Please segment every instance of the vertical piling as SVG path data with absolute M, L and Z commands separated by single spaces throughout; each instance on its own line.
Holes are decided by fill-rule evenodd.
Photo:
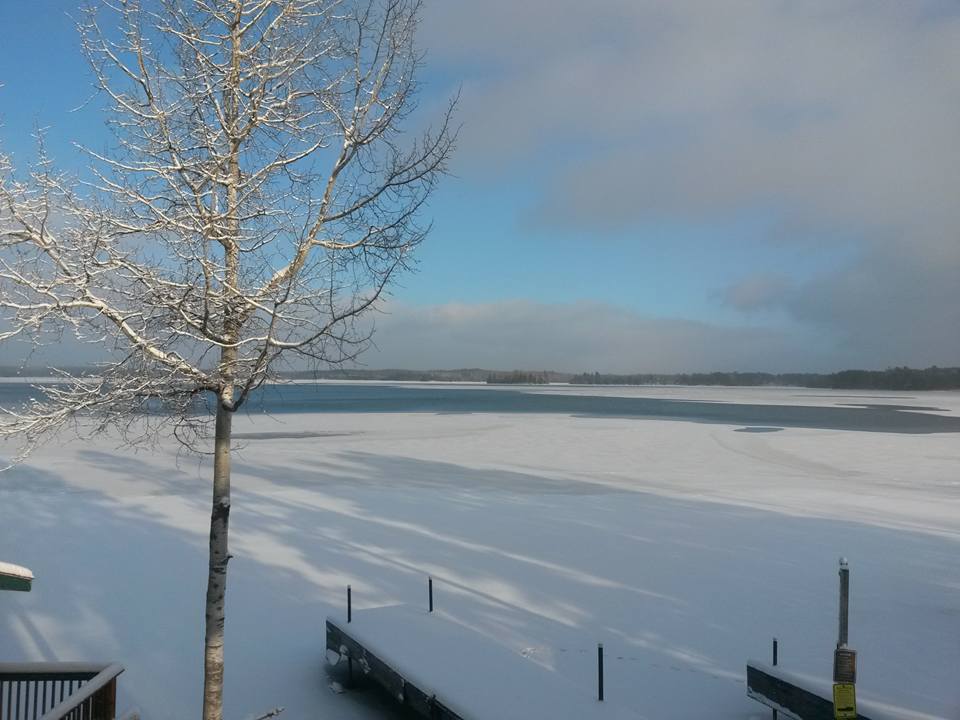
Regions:
M 429 612 L 432 613 L 434 609 L 433 594 L 433 582 L 432 577 L 428 577 L 428 596 Z
M 598 660 L 598 701 L 604 701 L 604 661 L 603 644 L 598 642 L 597 656 Z
M 348 624 L 352 622 L 352 589 L 349 584 L 347 587 L 347 622 Z M 348 655 L 347 659 L 348 671 L 348 683 L 351 687 L 353 684 L 353 669 L 352 656 Z
M 778 641 L 776 637 L 774 637 L 772 643 L 772 664 L 775 668 L 778 664 Z M 775 708 L 772 711 L 772 720 L 778 720 L 778 712 Z
M 849 566 L 847 560 L 841 556 L 839 574 L 840 586 L 838 636 L 837 646 L 834 652 L 833 675 L 833 694 L 834 716 L 837 720 L 856 719 L 858 716 L 856 708 L 856 652 L 848 646 L 849 587 Z
M 839 574 L 840 580 L 839 628 L 838 637 L 838 647 L 846 647 L 848 643 L 848 624 L 849 602 L 849 566 L 846 558 L 841 557 Z

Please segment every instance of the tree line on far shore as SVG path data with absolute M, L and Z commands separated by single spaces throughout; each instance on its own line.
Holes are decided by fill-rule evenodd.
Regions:
M 945 368 L 933 366 L 925 369 L 914 369 L 906 367 L 896 367 L 878 371 L 852 369 L 828 374 L 802 373 L 725 372 L 670 374 L 602 374 L 597 372 L 575 375 L 568 380 L 572 384 L 605 385 L 706 385 L 729 386 L 788 386 L 831 389 L 930 390 L 945 390 L 960 389 L 960 367 Z
M 441 370 L 373 369 L 351 368 L 279 372 L 282 378 L 289 380 L 329 380 L 433 382 L 485 382 L 489 384 L 530 384 L 565 383 L 581 385 L 651 385 L 782 386 L 833 389 L 888 390 L 911 391 L 918 390 L 960 390 L 960 367 L 933 367 L 923 369 L 897 367 L 879 371 L 867 370 L 846 370 L 830 374 L 802 373 L 725 372 L 668 374 L 639 373 L 635 374 L 584 373 L 576 374 L 553 371 L 495 371 L 477 368 Z M 46 377 L 50 375 L 49 368 L 10 366 L 0 366 L 0 377 Z M 97 375 L 97 367 L 65 368 L 75 376 Z
M 527 372 L 515 370 L 508 373 L 490 373 L 486 380 L 487 384 L 548 384 L 550 381 L 548 371 L 538 372 Z

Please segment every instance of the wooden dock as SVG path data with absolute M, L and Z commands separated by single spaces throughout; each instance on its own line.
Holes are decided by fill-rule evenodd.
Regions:
M 445 705 L 442 700 L 438 699 L 435 692 L 411 682 L 385 660 L 379 657 L 350 635 L 348 625 L 346 630 L 341 628 L 339 623 L 328 618 L 326 622 L 326 638 L 327 648 L 345 657 L 346 661 L 352 665 L 351 673 L 355 672 L 369 677 L 394 698 L 402 706 L 432 720 L 466 720 L 462 716 Z
M 767 706 L 780 712 L 781 717 L 803 720 L 834 720 L 831 683 L 827 680 L 795 675 L 782 669 L 749 659 L 746 666 L 747 674 L 747 692 L 748 696 Z M 858 697 L 857 712 L 858 720 L 947 720 L 931 715 L 876 702 L 868 698 Z
M 351 665 L 354 676 L 363 675 L 382 687 L 403 707 L 432 720 L 553 720 L 560 716 L 581 720 L 640 720 L 643 716 L 617 703 L 615 698 L 599 702 L 595 693 L 596 667 L 585 662 L 583 683 L 579 684 L 509 649 L 489 636 L 469 628 L 441 612 L 434 613 L 404 605 L 352 611 L 352 623 L 343 618 L 326 618 L 326 643 L 328 650 L 339 655 L 340 661 Z
M 747 692 L 748 696 L 767 706 L 779 711 L 787 717 L 794 717 L 803 720 L 834 720 L 833 704 L 831 700 L 791 682 L 780 673 L 772 674 L 769 669 L 747 664 Z M 858 712 L 859 720 L 869 720 L 871 719 Z

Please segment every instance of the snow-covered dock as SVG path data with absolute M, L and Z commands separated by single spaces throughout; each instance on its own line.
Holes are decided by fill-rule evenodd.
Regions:
M 363 673 L 387 690 L 402 705 L 425 717 L 443 720 L 532 720 L 575 716 L 581 720 L 641 720 L 642 715 L 609 700 L 600 702 L 588 687 L 575 685 L 549 668 L 508 649 L 492 638 L 462 624 L 440 611 L 430 612 L 406 605 L 395 605 L 352 612 L 352 622 L 328 617 L 326 623 L 327 648 L 344 662 L 352 661 L 354 674 Z M 595 680 L 596 667 L 584 666 L 585 679 Z
M 0 561 L 0 590 L 30 591 L 34 577 L 32 572 L 27 568 L 5 562 Z
M 805 720 L 834 720 L 831 683 L 826 679 L 798 675 L 754 660 L 747 660 L 747 693 L 750 697 L 790 718 L 801 718 Z M 935 716 L 891 706 L 864 698 L 858 698 L 857 713 L 859 720 L 946 720 Z

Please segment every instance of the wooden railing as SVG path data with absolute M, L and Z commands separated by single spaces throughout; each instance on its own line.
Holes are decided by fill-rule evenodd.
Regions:
M 116 712 L 116 678 L 124 669 L 117 664 L 63 662 L 37 663 L 0 663 L 0 720 L 114 720 Z

